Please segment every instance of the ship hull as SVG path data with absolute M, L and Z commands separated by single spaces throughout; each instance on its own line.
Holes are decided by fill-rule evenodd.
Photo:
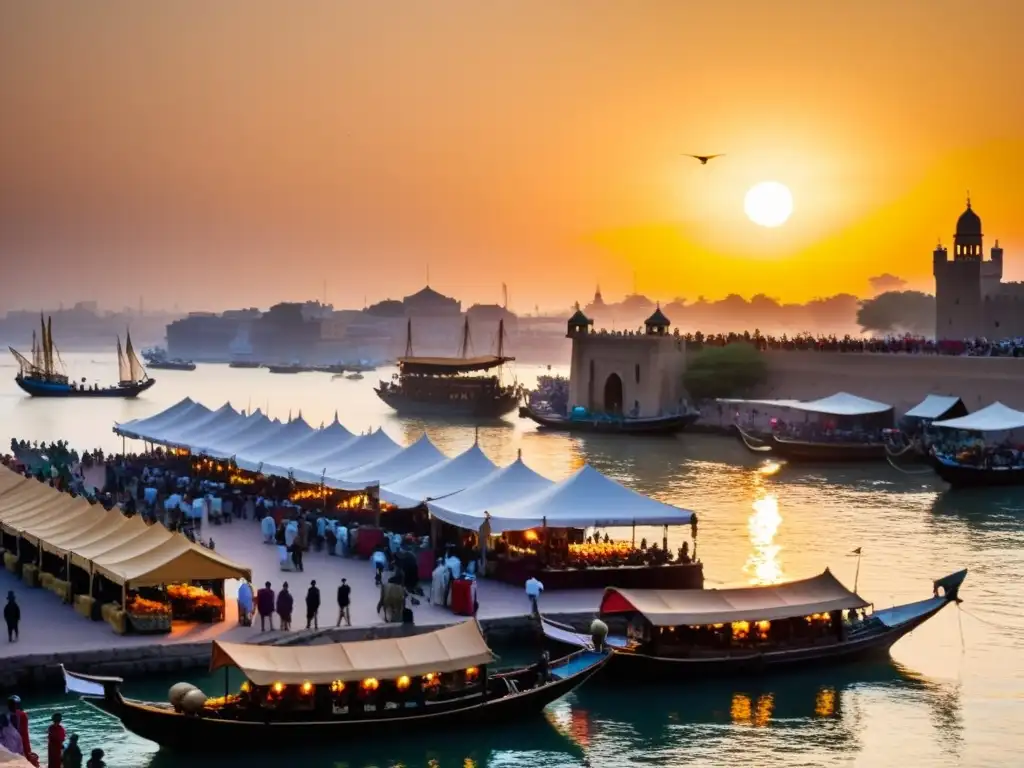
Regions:
M 118 398 L 127 399 L 134 398 L 149 389 L 157 382 L 153 378 L 134 384 L 94 390 L 81 388 L 72 389 L 69 384 L 18 378 L 16 382 L 20 388 L 32 397 L 51 398 Z
M 451 416 L 485 418 L 495 418 L 505 416 L 516 409 L 519 396 L 515 393 L 504 394 L 494 398 L 444 401 L 415 399 L 401 392 L 386 391 L 380 388 L 375 388 L 378 397 L 401 416 Z
M 697 420 L 698 414 L 683 414 L 670 416 L 649 418 L 593 419 L 592 420 L 572 419 L 562 416 L 540 413 L 527 406 L 519 408 L 519 417 L 531 419 L 545 430 L 559 431 L 638 435 L 642 434 L 663 435 L 681 432 Z
M 988 467 L 977 467 L 946 462 L 931 456 L 928 461 L 932 468 L 940 478 L 954 488 L 974 488 L 1020 486 L 1024 485 L 1024 469 L 1015 467 L 996 468 Z
M 193 371 L 196 370 L 196 364 L 191 362 L 182 362 L 178 363 L 174 362 L 154 362 L 150 361 L 147 364 L 150 369 L 157 370 Z

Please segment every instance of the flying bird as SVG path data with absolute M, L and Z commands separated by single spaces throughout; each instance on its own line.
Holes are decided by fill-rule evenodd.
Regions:
M 715 154 L 706 156 L 702 156 L 689 154 L 685 156 L 695 159 L 699 161 L 701 165 L 706 165 L 708 161 L 713 159 L 719 157 L 723 156 L 723 154 Z

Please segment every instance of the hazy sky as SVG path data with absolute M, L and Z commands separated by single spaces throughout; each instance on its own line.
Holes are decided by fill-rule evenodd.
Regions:
M 0 309 L 95 297 L 104 303 L 201 309 L 319 297 L 326 279 L 329 300 L 340 306 L 405 295 L 421 287 L 429 264 L 431 286 L 469 301 L 498 301 L 505 281 L 519 311 L 588 299 L 597 281 L 612 299 L 636 287 L 654 297 L 768 293 L 788 301 L 845 291 L 868 294 L 868 278 L 888 271 L 930 290 L 930 253 L 939 235 L 948 243 L 968 189 L 985 226 L 986 248 L 999 236 L 1011 279 L 1024 277 L 1024 49 L 1022 0 L 863 0 L 853 3 L 782 0 L 496 0 L 110 1 L 2 0 L 0 9 Z M 759 180 L 780 180 L 794 193 L 795 213 L 787 225 L 770 231 L 743 216 L 743 193 Z M 681 154 L 726 152 L 704 168 Z

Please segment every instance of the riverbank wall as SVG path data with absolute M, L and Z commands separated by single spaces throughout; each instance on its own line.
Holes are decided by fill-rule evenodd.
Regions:
M 768 364 L 768 381 L 756 396 L 765 398 L 811 400 L 842 391 L 894 405 L 898 414 L 910 409 L 928 394 L 954 395 L 961 398 L 971 412 L 997 401 L 1024 411 L 1024 357 L 975 357 L 905 354 L 780 351 L 763 352 Z
M 0 693 L 23 695 L 27 692 L 50 692 L 64 690 L 64 681 L 61 666 L 82 674 L 121 677 L 127 679 L 201 671 L 209 667 L 212 646 L 211 642 L 152 644 L 96 650 L 24 655 L 5 658 L 0 666 Z M 439 629 L 436 625 L 381 624 L 369 626 L 306 630 L 285 634 L 277 633 L 259 645 L 306 645 L 381 639 L 412 635 Z M 481 627 L 491 647 L 520 642 L 529 647 L 537 647 L 539 626 L 535 618 L 529 615 L 480 620 Z M 587 632 L 594 615 L 592 611 L 583 613 L 555 614 L 545 617 Z

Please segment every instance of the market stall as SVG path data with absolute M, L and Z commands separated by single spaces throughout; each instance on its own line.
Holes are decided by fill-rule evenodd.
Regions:
M 688 544 L 673 553 L 667 547 L 667 526 L 689 526 L 695 538 L 696 519 L 693 513 L 640 495 L 587 466 L 557 484 L 532 472 L 521 460 L 457 494 L 428 504 L 432 517 L 463 532 L 457 545 L 479 557 L 485 575 L 520 585 L 532 576 L 540 579 L 547 590 L 617 586 L 670 589 L 699 588 L 703 583 L 702 567 Z M 636 527 L 662 529 L 661 544 L 636 541 Z M 613 541 L 608 529 L 628 534 L 629 538 Z M 606 534 L 595 539 L 594 529 L 604 529 Z M 532 486 L 534 493 L 522 492 Z

